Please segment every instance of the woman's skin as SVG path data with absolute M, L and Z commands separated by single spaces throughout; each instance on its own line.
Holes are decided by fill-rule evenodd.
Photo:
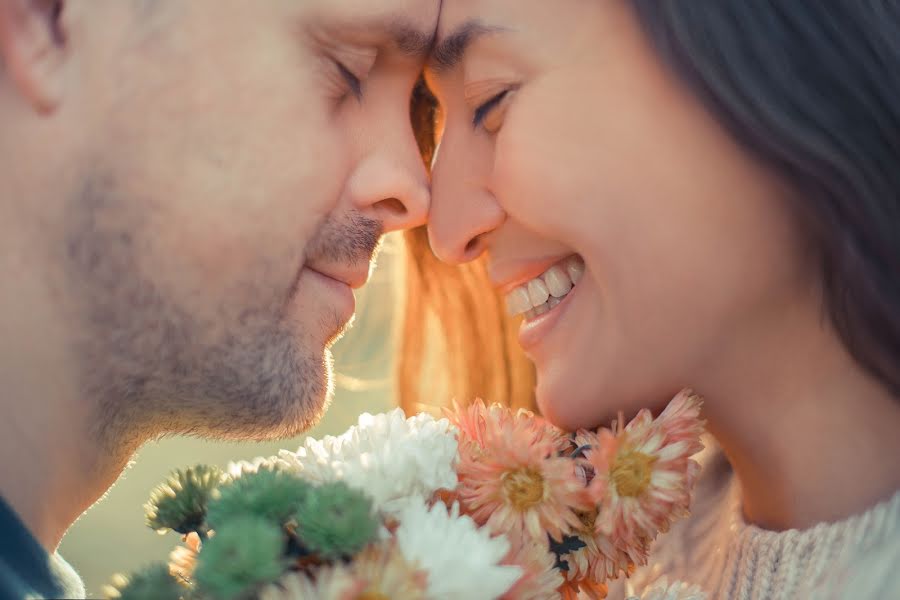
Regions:
M 890 457 L 900 456 L 900 402 L 856 364 L 832 327 L 824 309 L 816 254 L 789 210 L 792 189 L 743 151 L 681 83 L 663 67 L 624 0 L 456 0 L 443 4 L 436 51 L 426 77 L 442 108 L 442 137 L 434 165 L 430 233 L 436 255 L 455 264 L 487 254 L 492 281 L 504 293 L 545 272 L 552 264 L 576 254 L 584 260 L 586 274 L 560 305 L 521 330 L 522 346 L 538 368 L 537 404 L 548 418 L 567 429 L 607 423 L 620 409 L 629 416 L 645 405 L 658 410 L 681 388 L 690 385 L 706 398 L 705 418 L 735 468 L 743 488 L 743 510 L 749 521 L 771 529 L 801 528 L 861 511 L 900 487 L 900 474 Z

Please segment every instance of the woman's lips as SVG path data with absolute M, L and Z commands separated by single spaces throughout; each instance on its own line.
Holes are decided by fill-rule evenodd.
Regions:
M 527 352 L 537 346 L 543 340 L 565 315 L 578 294 L 580 287 L 576 284 L 569 293 L 555 303 L 552 308 L 541 310 L 539 314 L 534 312 L 537 309 L 532 309 L 532 316 L 524 319 L 520 327 L 518 337 L 520 346 Z

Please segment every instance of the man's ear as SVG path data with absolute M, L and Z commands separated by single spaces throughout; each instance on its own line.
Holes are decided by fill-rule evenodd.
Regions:
M 43 114 L 52 112 L 60 102 L 64 85 L 64 66 L 67 50 L 66 35 L 62 20 L 66 0 L 0 0 L 0 67 L 16 90 L 34 109 Z

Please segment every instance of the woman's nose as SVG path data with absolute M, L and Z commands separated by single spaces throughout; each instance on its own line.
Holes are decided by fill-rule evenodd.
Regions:
M 481 178 L 476 172 L 468 168 L 464 153 L 460 155 L 443 143 L 433 164 L 431 209 L 428 218 L 429 239 L 433 251 L 438 258 L 449 264 L 459 264 L 476 259 L 484 252 L 488 234 L 502 225 L 506 218 L 506 214 L 485 185 L 478 183 Z M 469 156 L 474 160 L 478 158 Z

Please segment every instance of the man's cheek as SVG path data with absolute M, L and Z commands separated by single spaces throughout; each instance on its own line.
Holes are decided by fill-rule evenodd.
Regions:
M 338 206 L 344 192 L 357 159 L 355 145 L 355 140 L 350 127 L 339 122 L 332 122 L 323 127 L 319 134 L 320 143 L 314 144 L 309 148 L 310 152 L 307 170 L 311 188 L 317 190 L 316 197 L 307 199 L 310 204 L 329 212 Z

